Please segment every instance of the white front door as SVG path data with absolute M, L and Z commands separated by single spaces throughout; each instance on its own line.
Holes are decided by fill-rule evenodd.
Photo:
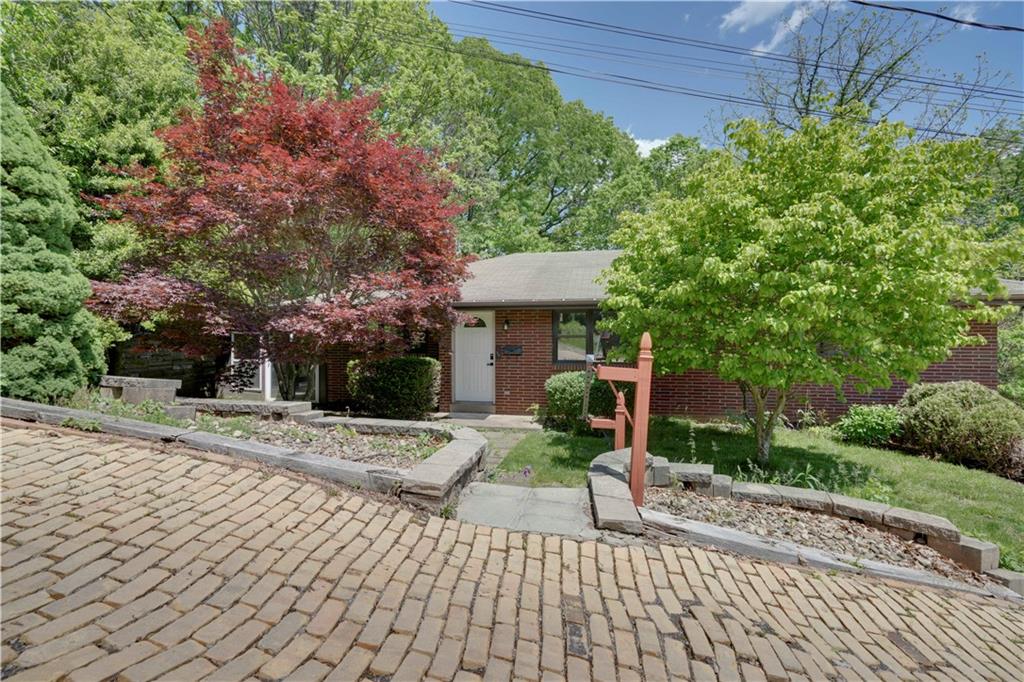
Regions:
M 454 334 L 454 400 L 458 402 L 481 402 L 492 403 L 494 399 L 494 354 L 495 350 L 494 319 L 494 311 L 474 311 L 467 314 L 473 315 L 471 320 L 457 325 Z

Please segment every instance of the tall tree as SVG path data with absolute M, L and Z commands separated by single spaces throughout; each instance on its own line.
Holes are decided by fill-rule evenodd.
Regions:
M 63 175 L 4 86 L 0 85 L 0 116 L 3 145 L 0 180 L 2 195 L 2 219 L 0 223 L 0 325 L 4 331 L 0 345 L 0 390 L 4 395 L 46 402 L 67 397 L 106 370 L 95 318 L 82 307 L 90 292 L 89 281 L 76 269 L 69 255 L 71 247 L 70 234 L 79 216 Z
M 571 221 L 557 227 L 554 237 L 559 244 L 571 249 L 608 249 L 612 243 L 612 235 L 622 227 L 624 214 L 644 212 L 653 205 L 656 195 L 663 192 L 675 197 L 680 197 L 687 178 L 699 165 L 708 153 L 695 138 L 674 135 L 668 141 L 652 150 L 649 155 L 608 181 L 597 185 L 586 202 Z
M 449 323 L 464 264 L 455 257 L 455 230 L 451 220 L 461 209 L 449 201 L 450 184 L 437 177 L 437 164 L 421 150 L 394 142 L 373 120 L 376 97 L 309 100 L 274 76 L 253 73 L 250 62 L 237 53 L 226 22 L 215 22 L 201 35 L 193 32 L 191 54 L 199 75 L 202 113 L 185 113 L 181 123 L 159 132 L 167 148 L 167 170 L 161 179 L 141 168 L 133 174 L 146 183 L 109 198 L 105 203 L 135 225 L 151 247 L 133 263 L 136 273 L 118 284 L 96 284 L 95 308 L 126 322 L 159 315 L 167 338 L 176 338 L 184 350 L 202 350 L 201 341 L 237 332 L 256 337 L 263 352 L 274 364 L 282 397 L 291 398 L 296 381 L 321 359 L 328 345 L 343 341 L 356 347 L 399 350 L 419 333 Z
M 179 110 L 196 102 L 195 79 L 187 61 L 185 38 L 158 3 L 67 2 L 51 3 L 11 2 L 0 5 L 3 34 L 0 73 L 14 100 L 21 105 L 27 118 L 61 166 L 83 218 L 72 237 L 76 247 L 87 252 L 77 255 L 81 265 L 92 277 L 117 277 L 121 257 L 131 248 L 132 232 L 110 230 L 78 196 L 101 194 L 125 187 L 125 180 L 110 169 L 135 163 L 157 167 L 163 150 L 153 131 L 172 122 Z M 91 249 L 94 236 L 99 243 Z
M 765 107 L 767 119 L 790 129 L 798 128 L 803 118 L 820 112 L 828 99 L 832 106 L 841 108 L 858 101 L 867 105 L 871 115 L 882 118 L 905 108 L 916 113 L 917 139 L 934 138 L 946 132 L 959 132 L 972 123 L 982 129 L 998 124 L 1011 109 L 1012 96 L 997 94 L 1010 83 L 1008 74 L 990 68 L 982 55 L 966 72 L 949 75 L 926 68 L 920 58 L 928 46 L 938 43 L 954 29 L 944 21 L 922 19 L 914 15 L 852 7 L 848 3 L 828 0 L 811 6 L 785 39 L 785 54 L 789 61 L 761 60 L 750 85 L 751 95 Z
M 909 143 L 913 131 L 899 123 L 864 125 L 865 107 L 835 113 L 828 124 L 810 116 L 791 134 L 781 126 L 743 119 L 727 126 L 728 147 L 713 154 L 687 182 L 682 198 L 661 197 L 649 213 L 631 216 L 617 238 L 625 251 L 608 274 L 609 327 L 626 341 L 650 329 L 656 348 L 656 368 L 663 373 L 702 367 L 742 386 L 752 399 L 758 459 L 768 462 L 772 433 L 795 388 L 801 384 L 833 385 L 839 391 L 850 378 L 859 390 L 889 385 L 893 375 L 911 381 L 930 364 L 947 358 L 951 347 L 983 341 L 969 331 L 970 320 L 992 320 L 1000 314 L 984 300 L 1000 290 L 994 266 L 1022 246 L 1011 240 L 983 242 L 982 229 L 958 221 L 966 207 L 992 193 L 990 178 L 977 174 L 987 154 L 979 141 Z

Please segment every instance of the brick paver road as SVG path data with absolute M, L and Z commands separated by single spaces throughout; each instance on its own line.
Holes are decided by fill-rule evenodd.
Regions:
M 690 548 L 622 546 L 514 533 L 437 518 L 419 519 L 401 508 L 182 450 L 165 451 L 132 441 L 18 428 L 3 430 L 2 624 L 4 677 L 11 680 L 123 680 L 358 679 L 639 679 L 802 680 L 845 679 L 1024 680 L 1024 609 L 1006 602 L 889 584 L 854 576 L 832 576 Z

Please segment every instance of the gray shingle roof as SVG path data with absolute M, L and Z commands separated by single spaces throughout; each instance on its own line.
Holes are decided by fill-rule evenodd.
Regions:
M 604 298 L 604 287 L 594 281 L 622 251 L 616 250 L 551 252 L 539 253 L 520 253 L 477 261 L 470 264 L 471 277 L 461 286 L 462 299 L 456 306 L 461 308 L 478 307 L 594 306 Z
M 472 262 L 469 267 L 472 276 L 461 287 L 461 300 L 456 304 L 457 308 L 594 306 L 604 299 L 604 287 L 595 281 L 620 253 L 620 249 L 564 252 L 520 253 Z M 1015 303 L 1024 301 L 1024 281 L 1001 279 L 1008 292 L 1007 298 Z

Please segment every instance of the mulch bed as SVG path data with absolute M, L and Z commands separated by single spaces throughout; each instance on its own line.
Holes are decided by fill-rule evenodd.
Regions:
M 712 498 L 679 488 L 648 488 L 645 492 L 645 507 L 691 520 L 732 528 L 760 536 L 783 540 L 860 559 L 869 559 L 903 567 L 929 571 L 947 578 L 975 585 L 991 584 L 990 580 L 959 565 L 930 548 L 853 520 L 793 508 L 722 498 Z
M 225 419 L 223 428 L 211 427 L 210 420 L 204 420 L 204 429 L 223 435 L 246 439 L 267 444 L 350 461 L 355 461 L 393 469 L 411 469 L 442 447 L 446 441 L 442 437 L 431 434 L 416 436 L 394 435 L 363 435 L 342 427 L 325 429 L 296 423 L 246 418 L 245 431 L 234 427 L 238 425 L 237 418 L 229 421 Z

